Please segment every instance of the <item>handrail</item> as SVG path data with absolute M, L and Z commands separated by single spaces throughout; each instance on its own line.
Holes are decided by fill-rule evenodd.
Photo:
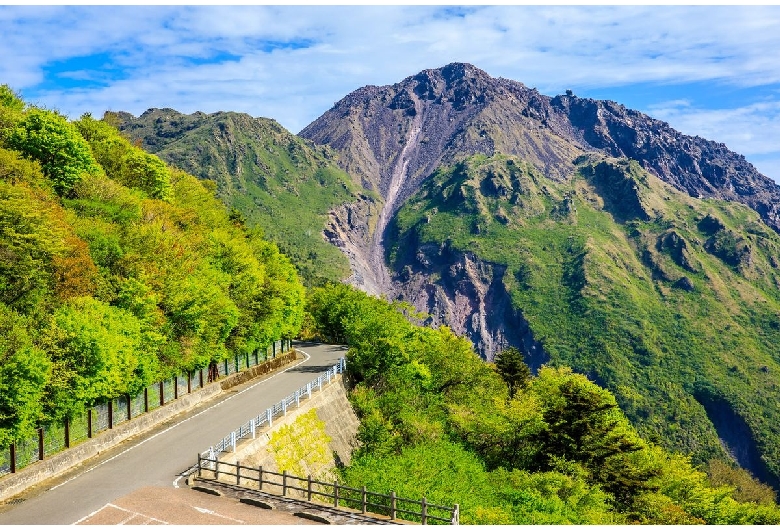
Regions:
M 336 364 L 318 377 L 292 393 L 258 415 L 231 432 L 214 445 L 200 453 L 201 456 L 212 459 L 222 452 L 235 451 L 238 442 L 245 438 L 254 438 L 257 429 L 265 425 L 272 426 L 274 417 L 286 414 L 288 406 L 295 402 L 298 407 L 303 396 L 310 398 L 312 393 L 315 389 L 321 390 L 325 382 L 329 383 L 338 374 L 342 374 L 347 366 L 345 358 L 340 358 Z
M 398 497 L 392 491 L 388 494 L 368 491 L 365 487 L 357 488 L 339 484 L 336 480 L 332 483 L 319 481 L 310 477 L 300 477 L 288 474 L 285 470 L 281 473 L 265 470 L 261 466 L 256 468 L 242 465 L 238 462 L 234 463 L 220 461 L 215 458 L 205 458 L 198 453 L 197 474 L 198 478 L 203 478 L 203 472 L 212 472 L 214 480 L 219 481 L 221 476 L 235 477 L 235 484 L 240 486 L 242 480 L 257 482 L 259 491 L 263 491 L 263 487 L 270 485 L 282 488 L 282 497 L 288 497 L 289 490 L 305 493 L 307 500 L 311 502 L 313 495 L 333 499 L 333 508 L 340 509 L 340 501 L 352 505 L 360 509 L 364 515 L 369 507 L 387 512 L 391 520 L 396 520 L 399 514 L 406 514 L 420 518 L 422 524 L 427 524 L 431 521 L 443 522 L 455 525 L 459 524 L 459 505 L 447 506 L 430 503 L 424 496 L 419 500 Z M 408 503 L 419 507 L 419 511 L 398 508 L 398 503 Z M 436 510 L 447 513 L 447 517 L 431 514 L 429 510 Z M 387 500 L 387 502 L 369 502 L 368 496 Z M 360 493 L 360 499 L 342 494 L 346 492 Z M 267 479 L 268 475 L 282 478 L 281 482 Z M 305 483 L 307 487 L 291 484 L 289 480 Z M 242 474 L 242 470 L 251 471 L 251 474 Z

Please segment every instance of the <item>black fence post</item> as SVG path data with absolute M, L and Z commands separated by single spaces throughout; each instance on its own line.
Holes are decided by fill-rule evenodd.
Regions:
M 240 485 L 241 471 L 240 473 L 241 469 L 240 461 L 236 461 L 236 485 Z
M 39 427 L 38 432 L 38 444 L 39 460 L 43 460 L 44 458 L 44 429 Z
M 422 497 L 421 504 L 421 518 L 422 520 L 421 522 L 424 526 L 427 522 L 427 505 L 425 497 Z
M 65 435 L 65 446 L 66 448 L 70 448 L 70 420 L 67 416 L 64 421 Z
M 113 400 L 108 401 L 108 428 L 111 429 L 113 428 Z
M 282 487 L 282 496 L 286 496 L 287 494 L 287 471 L 283 469 L 282 480 L 283 478 Z
M 192 378 L 192 373 L 189 371 L 187 371 L 187 393 L 190 394 L 192 390 L 191 386 Z
M 149 412 L 149 404 L 148 387 L 144 387 L 144 412 L 147 413 Z
M 88 411 L 87 420 L 88 418 L 88 438 L 92 438 L 93 433 L 92 418 L 92 410 L 91 407 Z
M 10 446 L 10 472 L 12 473 L 16 473 L 16 445 L 17 444 L 13 443 Z
M 263 486 L 263 466 L 260 466 L 259 469 L 259 479 L 258 484 L 259 490 L 262 490 Z
M 198 475 L 197 473 L 198 478 L 201 478 L 202 476 L 202 472 L 201 455 L 199 452 L 197 457 L 198 467 Z
M 160 406 L 162 406 L 165 404 L 164 387 L 164 381 L 160 381 L 159 385 L 160 399 Z
M 174 386 L 174 399 L 177 400 L 178 398 L 178 375 L 174 376 L 175 385 Z
M 125 397 L 127 397 L 127 408 L 126 413 L 127 411 L 127 417 L 128 421 L 132 419 L 132 413 L 131 398 L 129 394 Z

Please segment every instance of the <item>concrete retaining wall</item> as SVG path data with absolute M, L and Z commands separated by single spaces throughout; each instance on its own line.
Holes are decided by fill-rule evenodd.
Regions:
M 349 464 L 352 452 L 357 444 L 356 438 L 359 422 L 348 400 L 342 377 L 338 375 L 330 384 L 301 403 L 299 408 L 289 408 L 286 415 L 275 419 L 272 426 L 256 433 L 256 438 L 239 444 L 235 453 L 220 454 L 220 461 L 234 463 L 238 461 L 243 465 L 254 467 L 262 466 L 265 470 L 277 472 L 287 471 L 298 476 L 305 476 L 310 473 L 314 476 L 326 476 L 336 465 L 337 459 L 345 464 Z M 315 411 L 318 422 L 311 422 L 311 411 Z M 280 469 L 280 460 L 286 469 Z M 323 462 L 323 452 L 328 455 Z

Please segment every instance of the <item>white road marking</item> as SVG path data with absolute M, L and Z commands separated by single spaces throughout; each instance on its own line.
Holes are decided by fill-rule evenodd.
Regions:
M 72 524 L 76 525 L 94 516 L 107 508 L 112 508 L 131 514 L 128 518 L 115 524 L 122 525 L 138 516 L 144 517 L 148 520 L 146 524 L 148 524 L 148 521 L 152 521 L 166 525 L 169 524 L 168 522 L 149 516 L 123 508 L 112 503 L 107 503 L 106 505 Z
M 145 439 L 114 456 L 105 460 L 59 484 L 58 484 L 49 489 L 53 490 L 70 482 L 113 460 L 127 453 L 149 441 L 199 416 L 239 395 L 252 389 L 286 372 L 307 362 L 311 359 L 311 356 L 299 349 L 307 358 L 288 368 L 252 385 L 241 391 L 236 393 L 196 414 L 189 417 L 156 434 Z
M 244 521 L 219 514 L 209 509 L 197 507 L 193 506 L 194 509 L 201 513 L 211 515 L 222 518 L 232 521 L 244 524 L 246 522 Z

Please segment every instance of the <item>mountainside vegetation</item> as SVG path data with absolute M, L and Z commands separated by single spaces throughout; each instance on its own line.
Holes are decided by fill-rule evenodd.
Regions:
M 712 461 L 709 476 L 696 468 L 687 456 L 667 451 L 641 437 L 621 411 L 613 394 L 564 366 L 547 366 L 518 380 L 511 375 L 523 370 L 507 370 L 508 358 L 498 366 L 478 358 L 470 341 L 443 327 L 435 329 L 410 323 L 419 317 L 409 305 L 379 300 L 345 285 L 329 285 L 310 291 L 308 309 L 313 318 L 305 332 L 348 345 L 347 364 L 353 405 L 361 420 L 358 436 L 360 445 L 348 466 L 340 469 L 341 479 L 350 485 L 409 498 L 425 497 L 441 505 L 459 504 L 463 524 L 778 524 L 780 513 L 771 490 L 719 460 Z
M 0 448 L 31 434 L 36 426 L 76 415 L 95 403 L 136 392 L 153 382 L 185 370 L 193 370 L 235 354 L 263 350 L 273 341 L 298 334 L 303 318 L 304 288 L 290 260 L 256 230 L 247 229 L 214 195 L 215 187 L 165 163 L 130 143 L 113 126 L 86 115 L 74 122 L 53 111 L 29 106 L 5 85 L 0 91 Z
M 775 405 L 780 399 L 780 360 L 776 346 L 780 340 L 780 271 L 777 259 L 780 237 L 762 222 L 757 213 L 737 203 L 690 198 L 646 172 L 634 161 L 591 156 L 580 158 L 577 175 L 567 182 L 557 184 L 517 157 L 478 155 L 437 171 L 399 211 L 388 233 L 389 259 L 394 269 L 438 279 L 446 276 L 454 254 L 468 254 L 483 262 L 501 265 L 505 271 L 500 281 L 542 348 L 547 366 L 569 366 L 611 390 L 641 435 L 668 448 L 693 455 L 695 463 L 731 456 L 762 479 L 776 485 L 780 470 L 776 448 L 780 443 L 780 416 Z
M 116 126 L 128 137 L 170 164 L 200 178 L 215 181 L 219 198 L 245 220 L 248 226 L 260 228 L 294 263 L 304 281 L 310 285 L 326 280 L 337 281 L 349 276 L 348 260 L 338 249 L 326 242 L 322 235 L 329 211 L 340 204 L 354 202 L 362 192 L 349 176 L 336 166 L 333 151 L 324 147 L 318 147 L 290 133 L 273 120 L 229 112 L 185 115 L 170 109 L 151 109 L 137 118 L 127 113 L 106 113 L 105 119 Z

